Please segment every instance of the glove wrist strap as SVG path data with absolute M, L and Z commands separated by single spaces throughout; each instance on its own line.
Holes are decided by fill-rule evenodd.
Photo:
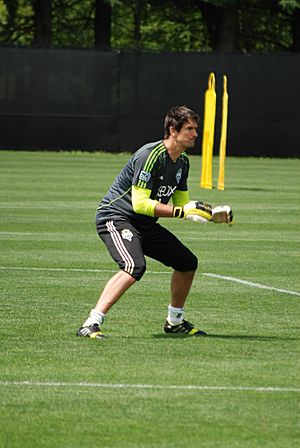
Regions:
M 178 206 L 174 206 L 173 209 L 173 214 L 172 212 L 173 217 L 178 218 L 183 218 L 184 216 L 184 214 L 183 207 Z

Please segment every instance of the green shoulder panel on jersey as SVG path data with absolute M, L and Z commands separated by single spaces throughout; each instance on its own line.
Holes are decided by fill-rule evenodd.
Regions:
M 189 158 L 186 152 L 183 152 L 180 156 L 180 157 L 184 162 L 189 164 Z
M 158 158 L 166 149 L 163 143 L 161 142 L 160 144 L 153 148 L 145 162 L 143 171 L 147 173 L 151 173 L 152 170 L 154 165 Z M 137 187 L 146 188 L 147 184 L 147 182 L 143 180 L 139 180 L 137 184 Z

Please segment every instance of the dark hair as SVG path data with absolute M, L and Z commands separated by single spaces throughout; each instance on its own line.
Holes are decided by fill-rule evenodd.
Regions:
M 189 118 L 195 119 L 198 124 L 199 122 L 199 116 L 192 110 L 185 106 L 175 106 L 169 110 L 165 118 L 164 125 L 164 138 L 168 138 L 170 135 L 170 127 L 173 127 L 179 132 L 185 122 L 187 122 Z

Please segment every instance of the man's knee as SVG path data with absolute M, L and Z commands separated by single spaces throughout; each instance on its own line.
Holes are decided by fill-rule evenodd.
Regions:
M 131 272 L 132 277 L 133 277 L 138 281 L 142 278 L 146 270 L 146 263 L 144 262 L 140 262 L 139 264 L 135 265 L 132 274 Z
M 196 271 L 198 267 L 198 259 L 195 255 L 191 253 L 191 256 L 189 260 L 188 259 L 189 264 L 189 268 L 185 270 L 190 271 Z
M 198 258 L 191 252 L 183 258 L 177 260 L 176 264 L 172 266 L 175 270 L 183 272 L 194 271 L 196 271 L 198 267 Z

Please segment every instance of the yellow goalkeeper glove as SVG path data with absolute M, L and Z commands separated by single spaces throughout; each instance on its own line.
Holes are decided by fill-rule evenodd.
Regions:
M 178 206 L 174 206 L 173 211 L 173 217 L 182 218 L 202 223 L 205 223 L 212 220 L 212 209 L 211 205 L 205 202 L 201 201 L 190 201 L 182 207 Z

